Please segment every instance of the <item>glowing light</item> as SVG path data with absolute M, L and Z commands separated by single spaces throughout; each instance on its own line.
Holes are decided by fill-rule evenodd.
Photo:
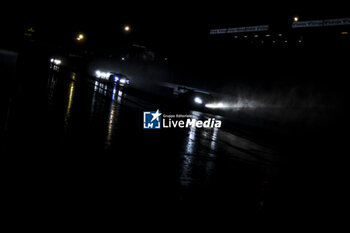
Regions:
M 59 59 L 52 58 L 51 57 L 50 62 L 56 64 L 54 65 L 59 65 L 63 62 Z
M 123 78 L 119 80 L 119 82 L 121 85 L 125 85 L 125 84 L 129 85 L 129 80 L 125 78 Z
M 342 35 L 348 35 L 348 32 L 346 31 L 341 32 Z
M 82 34 L 78 34 L 76 38 L 77 41 L 80 41 L 84 39 L 86 37 Z
M 122 97 L 123 93 L 120 89 L 118 92 L 118 96 L 121 97 Z
M 250 109 L 264 106 L 264 105 L 258 102 L 253 100 L 243 99 L 239 99 L 234 102 L 216 102 L 205 104 L 205 107 L 211 109 L 220 109 L 233 110 L 246 109 L 250 108 Z
M 197 97 L 195 97 L 194 100 L 194 102 L 198 104 L 202 104 L 203 102 L 203 100 L 201 98 Z
M 68 102 L 66 108 L 66 110 L 64 118 L 64 126 L 66 130 L 69 125 L 72 111 L 73 99 L 75 91 L 75 82 L 73 81 L 71 81 L 69 85 L 68 94 Z
M 111 73 L 107 72 L 103 72 L 99 70 L 96 70 L 95 73 L 96 77 L 99 78 L 104 79 L 108 79 L 110 77 Z
M 210 103 L 205 105 L 206 108 L 217 109 L 219 109 L 228 108 L 229 106 L 223 103 L 219 102 L 220 103 Z
M 123 31 L 126 33 L 129 33 L 131 30 L 131 26 L 130 25 L 126 25 L 123 27 Z
M 299 17 L 296 16 L 293 18 L 294 22 L 298 22 L 299 21 Z

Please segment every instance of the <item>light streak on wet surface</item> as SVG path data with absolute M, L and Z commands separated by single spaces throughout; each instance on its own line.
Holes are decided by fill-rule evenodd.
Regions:
M 187 206 L 195 206 L 203 201 L 213 205 L 220 202 L 222 197 L 228 206 L 239 199 L 239 208 L 245 211 L 254 213 L 261 208 L 261 184 L 268 182 L 269 174 L 274 169 L 277 152 L 252 141 L 236 135 L 224 128 L 200 128 L 192 127 L 180 129 L 142 130 L 142 111 L 154 110 L 143 104 L 142 97 L 128 95 L 128 89 L 117 85 L 94 81 L 83 81 L 85 77 L 75 73 L 67 73 L 51 70 L 49 75 L 33 82 L 23 80 L 29 89 L 23 89 L 13 109 L 16 113 L 11 124 L 6 151 L 20 154 L 27 160 L 45 164 L 45 171 L 51 174 L 74 177 L 78 171 L 83 180 L 96 178 L 103 180 L 92 182 L 104 191 L 108 190 L 127 199 L 132 199 L 135 203 L 161 202 L 165 200 Z M 188 111 L 196 120 L 204 120 L 214 115 L 198 111 Z M 65 175 L 60 171 L 63 167 L 67 171 Z M 123 191 L 111 191 L 113 187 Z M 218 120 L 221 116 L 215 116 Z
M 189 109 L 186 113 L 199 121 L 214 117 L 223 121 L 221 128 L 199 128 L 193 127 L 177 129 L 144 130 L 142 122 L 143 111 L 172 110 L 151 102 L 127 88 L 90 79 L 86 76 L 76 73 L 51 70 L 48 74 L 44 72 L 30 76 L 38 78 L 33 80 L 21 79 L 22 86 L 11 106 L 4 147 L 7 154 L 17 155 L 16 171 L 20 170 L 18 179 L 25 183 L 28 179 L 34 181 L 26 186 L 39 190 L 60 190 L 59 193 L 65 190 L 80 196 L 78 203 L 83 206 L 85 201 L 95 195 L 103 198 L 105 204 L 117 208 L 121 202 L 127 202 L 133 208 L 164 206 L 170 210 L 175 209 L 199 213 L 211 210 L 252 215 L 268 213 L 276 213 L 283 208 L 276 205 L 286 202 L 276 197 L 286 182 L 281 177 L 281 167 L 285 161 L 281 157 L 280 148 L 261 137 L 236 128 L 226 117 Z M 285 177 L 290 181 L 292 176 L 288 173 Z

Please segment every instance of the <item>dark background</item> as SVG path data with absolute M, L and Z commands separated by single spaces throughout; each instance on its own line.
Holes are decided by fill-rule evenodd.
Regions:
M 44 127 L 48 125 L 57 130 L 60 126 L 50 124 L 50 118 L 28 114 L 35 110 L 41 111 L 41 104 L 45 102 L 44 92 L 33 93 L 37 84 L 44 85 L 47 72 L 45 68 L 47 55 L 52 51 L 71 52 L 88 50 L 102 56 L 126 50 L 130 44 L 136 43 L 147 46 L 161 58 L 168 57 L 170 66 L 179 76 L 187 75 L 203 82 L 215 82 L 217 90 L 222 93 L 236 91 L 238 96 L 250 97 L 263 100 L 267 103 L 284 103 L 287 108 L 275 109 L 273 113 L 267 108 L 240 116 L 247 121 L 251 120 L 261 130 L 276 128 L 288 134 L 283 138 L 269 135 L 266 140 L 272 140 L 281 151 L 287 162 L 275 180 L 277 189 L 272 191 L 270 211 L 267 215 L 269 223 L 282 220 L 292 225 L 295 216 L 302 216 L 305 222 L 309 221 L 308 217 L 317 216 L 316 221 L 329 220 L 332 215 L 343 216 L 341 211 L 346 205 L 347 172 L 346 153 L 347 137 L 343 135 L 347 130 L 348 84 L 349 40 L 339 43 L 331 37 L 319 37 L 323 32 L 310 32 L 310 43 L 303 48 L 275 49 L 237 45 L 232 44 L 230 39 L 209 37 L 209 29 L 214 28 L 270 24 L 272 33 L 288 32 L 294 15 L 298 15 L 303 20 L 349 17 L 348 7 L 332 2 L 308 4 L 303 2 L 289 1 L 278 4 L 256 3 L 215 2 L 204 3 L 144 3 L 132 2 L 128 4 L 93 2 L 85 2 L 77 4 L 59 2 L 37 3 L 32 2 L 2 7 L 0 49 L 19 53 L 20 63 L 9 72 L 2 70 L 1 78 L 6 80 L 2 84 L 2 119 L 6 118 L 6 112 L 9 96 L 19 99 L 16 106 L 19 113 L 12 118 L 13 123 L 27 115 L 31 116 L 19 125 L 14 123 L 15 131 L 9 133 L 13 140 L 9 144 L 14 150 L 6 151 L 5 166 L 11 161 L 10 166 L 6 168 L 10 205 L 8 216 L 17 216 L 17 209 L 26 217 L 39 209 L 44 215 L 57 207 L 63 207 L 63 213 L 72 219 L 81 212 L 89 213 L 106 209 L 104 213 L 111 218 L 109 207 L 117 208 L 116 202 L 133 199 L 127 194 L 138 195 L 134 191 L 142 192 L 151 187 L 154 191 L 128 206 L 119 206 L 125 218 L 133 220 L 136 210 L 143 215 L 139 219 L 144 219 L 152 208 L 158 209 L 156 215 L 171 219 L 166 210 L 176 209 L 185 223 L 196 213 L 209 218 L 197 192 L 192 193 L 194 202 L 193 207 L 198 211 L 187 212 L 186 203 L 171 202 L 171 206 L 161 204 L 170 202 L 165 198 L 176 196 L 171 183 L 166 183 L 170 173 L 167 168 L 173 166 L 173 161 L 161 156 L 176 154 L 170 147 L 161 148 L 155 152 L 141 141 L 150 137 L 135 125 L 131 127 L 141 140 L 135 143 L 131 140 L 134 136 L 131 132 L 123 139 L 127 146 L 120 153 L 125 154 L 138 153 L 139 147 L 145 150 L 145 155 L 155 153 L 155 158 L 160 160 L 154 164 L 142 156 L 137 157 L 137 162 L 128 156 L 123 159 L 127 164 L 121 171 L 133 171 L 137 174 L 149 174 L 143 179 L 137 180 L 130 176 L 130 180 L 121 180 L 121 185 L 130 189 L 119 196 L 126 199 L 115 200 L 113 187 L 109 185 L 115 175 L 122 178 L 126 174 L 115 174 L 113 160 L 93 156 L 106 153 L 95 149 L 96 154 L 84 158 L 91 152 L 88 146 L 82 150 L 80 146 L 86 143 L 83 139 L 78 139 L 77 146 L 69 144 L 58 149 L 56 141 L 74 140 L 77 135 L 82 136 L 86 126 L 79 121 L 79 116 L 84 114 L 78 109 L 75 132 L 70 138 L 62 138 Z M 234 195 L 228 184 L 233 180 L 228 179 L 217 185 L 227 193 L 220 206 L 212 206 L 208 212 L 220 219 L 225 213 L 217 214 L 222 205 L 235 212 L 225 201 L 232 196 L 244 199 L 243 194 Z M 237 179 L 241 187 L 246 187 L 244 183 L 260 176 L 243 167 L 238 166 L 233 171 L 235 178 L 247 173 L 247 179 Z M 23 32 L 30 26 L 37 31 L 33 42 L 23 40 Z M 74 38 L 77 32 L 85 32 L 86 40 L 78 49 Z M 167 175 L 160 177 L 143 167 L 144 163 Z M 36 149 L 37 142 L 31 135 L 40 134 L 45 146 Z M 66 181 L 46 191 L 42 183 Z M 121 29 L 124 24 L 130 24 L 133 31 L 129 34 L 124 34 Z M 162 199 L 152 195 L 158 191 L 170 192 Z M 24 142 L 23 147 L 17 146 L 17 132 L 21 132 L 20 139 Z M 158 186 L 157 178 L 168 185 L 165 191 Z M 23 156 L 30 152 L 39 155 L 33 160 Z M 32 121 L 43 124 L 38 132 Z M 27 94 L 39 103 L 32 106 L 31 99 L 26 99 Z M 159 139 L 171 135 L 152 133 Z M 66 172 L 62 178 L 57 175 L 61 168 Z M 230 225 L 232 216 L 228 215 L 228 219 L 221 218 Z M 222 178 L 231 167 L 227 166 L 228 170 L 222 169 Z M 300 111 L 299 106 L 312 106 Z M 135 181 L 139 186 L 135 188 L 131 181 Z M 32 83 L 27 75 L 32 78 L 38 78 Z M 72 189 L 74 193 L 72 200 L 69 193 Z M 73 203 L 76 212 L 70 212 Z M 110 177 L 100 183 L 100 178 Z M 86 205 L 90 200 L 94 200 L 92 205 Z M 23 88 L 16 81 L 26 84 Z M 127 112 L 135 119 L 134 112 Z M 163 161 L 167 165 L 158 167 Z M 54 113 L 49 113 L 58 121 Z M 128 132 L 128 127 L 124 126 L 124 131 Z M 17 79 L 5 79 L 9 76 Z M 138 207 L 145 207 L 141 212 Z

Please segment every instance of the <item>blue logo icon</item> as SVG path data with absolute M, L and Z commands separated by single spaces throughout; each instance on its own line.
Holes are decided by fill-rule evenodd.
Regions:
M 160 129 L 161 127 L 161 114 L 158 109 L 157 111 L 152 111 L 154 112 L 149 111 L 147 112 L 143 112 L 143 128 L 146 129 Z

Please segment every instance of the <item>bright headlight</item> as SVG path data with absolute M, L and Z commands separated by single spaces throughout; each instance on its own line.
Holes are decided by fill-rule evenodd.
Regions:
M 97 70 L 96 69 L 95 74 L 97 78 L 108 79 L 111 74 L 108 72 L 103 72 L 99 70 Z
M 209 103 L 205 105 L 206 108 L 217 109 L 221 109 L 226 108 L 229 106 L 225 104 L 224 104 L 220 102 L 218 103 Z
M 194 102 L 198 104 L 202 104 L 203 102 L 203 100 L 201 98 L 197 97 L 195 97 L 194 100 Z
M 51 57 L 50 62 L 56 64 L 54 65 L 59 65 L 63 62 L 59 59 L 52 58 Z

